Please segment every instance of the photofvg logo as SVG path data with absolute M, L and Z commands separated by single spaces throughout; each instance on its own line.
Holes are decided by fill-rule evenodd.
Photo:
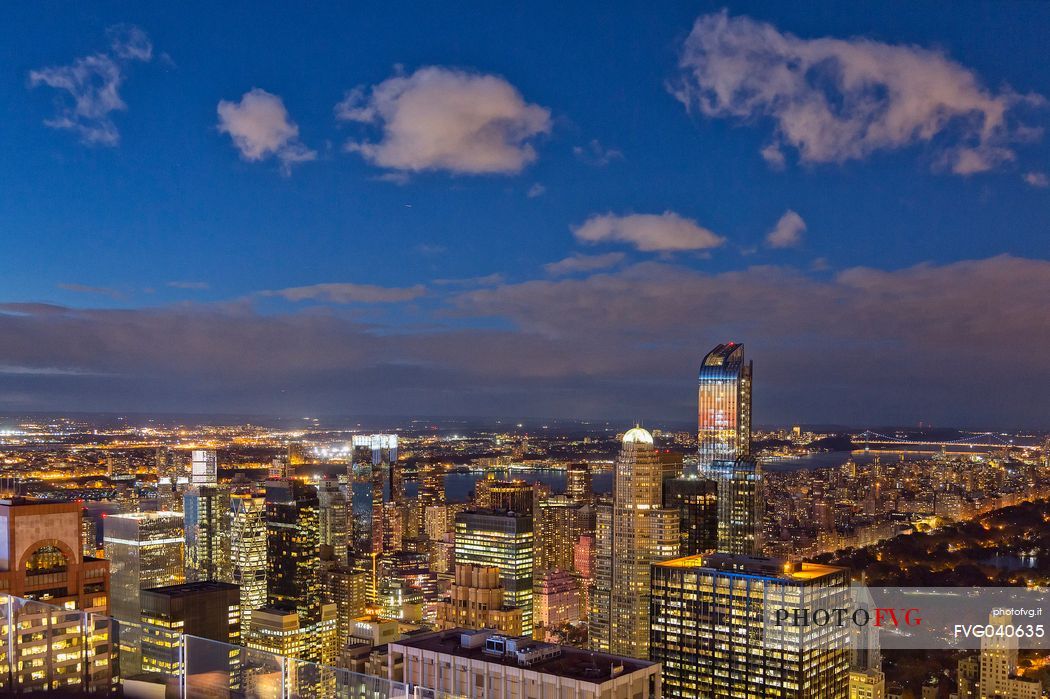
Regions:
M 768 638 L 815 637 L 842 629 L 835 636 L 858 648 L 896 648 L 917 650 L 976 649 L 1000 639 L 1019 648 L 1050 648 L 1050 639 L 1043 626 L 1044 610 L 1050 606 L 1047 590 L 1028 588 L 975 587 L 959 588 L 893 588 L 856 585 L 849 588 L 824 588 L 785 590 L 768 591 L 760 614 Z

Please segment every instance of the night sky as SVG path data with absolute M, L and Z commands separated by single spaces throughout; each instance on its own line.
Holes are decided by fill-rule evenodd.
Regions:
M 1046 428 L 1050 402 L 1050 72 L 1044 44 L 1050 32 L 1050 2 L 866 3 L 420 3 L 17 3 L 0 13 L 0 410 L 573 417 L 687 421 L 694 413 L 699 359 L 719 341 L 743 341 L 755 363 L 755 422 Z

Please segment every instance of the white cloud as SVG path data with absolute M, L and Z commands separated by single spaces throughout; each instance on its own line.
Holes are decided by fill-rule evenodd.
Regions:
M 358 303 L 393 303 L 413 300 L 425 294 L 425 287 L 418 285 L 410 287 L 384 287 L 375 285 L 347 283 L 323 283 L 314 285 L 259 292 L 264 296 L 278 297 L 295 302 L 311 300 L 343 304 Z
M 593 215 L 580 226 L 573 228 L 573 233 L 578 240 L 585 243 L 624 242 L 631 244 L 641 251 L 662 252 L 711 249 L 722 245 L 726 240 L 693 221 L 670 211 L 660 214 L 637 214 L 618 216 L 613 214 Z
M 356 88 L 336 107 L 337 119 L 376 125 L 382 129 L 382 138 L 377 142 L 351 141 L 346 144 L 347 150 L 360 153 L 367 161 L 384 168 L 412 172 L 440 170 L 463 174 L 514 174 L 535 160 L 534 137 L 552 130 L 549 109 L 526 102 L 515 87 L 499 76 L 473 73 L 430 65 L 408 76 L 396 75 L 367 90 Z
M 600 167 L 604 167 L 615 160 L 621 160 L 625 157 L 620 150 L 603 146 L 597 139 L 592 139 L 587 146 L 574 146 L 573 153 L 577 158 L 586 163 Z
M 31 88 L 43 85 L 68 93 L 68 99 L 56 99 L 57 114 L 43 123 L 52 128 L 70 130 L 78 134 L 83 144 L 115 146 L 119 141 L 119 132 L 110 115 L 114 112 L 126 110 L 127 106 L 120 95 L 120 88 L 125 79 L 128 64 L 134 61 L 147 62 L 151 60 L 153 47 L 147 34 L 140 28 L 128 25 L 117 25 L 109 28 L 110 50 L 78 58 L 71 64 L 30 71 L 29 80 Z
M 186 280 L 167 281 L 166 286 L 173 288 L 187 290 L 206 290 L 210 288 L 209 282 Z
M 916 143 L 933 143 L 936 148 L 935 165 L 961 175 L 982 172 L 1015 158 L 1010 142 L 1035 138 L 1039 131 L 1009 124 L 1008 113 L 1020 104 L 1041 104 L 1046 101 L 1038 95 L 1023 96 L 1006 89 L 996 92 L 986 89 L 972 71 L 937 51 L 914 46 L 892 45 L 862 38 L 840 39 L 831 38 L 803 39 L 747 17 L 730 17 L 726 11 L 699 17 L 684 44 L 680 59 L 683 78 L 674 88 L 677 98 L 709 117 L 749 120 L 768 117 L 775 124 L 774 141 L 763 149 L 762 154 L 774 167 L 783 162 L 783 146 L 796 149 L 802 162 L 819 163 L 862 159 L 876 151 L 900 149 Z
M 538 197 L 542 195 L 546 192 L 546 188 L 543 184 L 539 183 L 534 183 L 527 191 L 526 196 L 529 198 L 534 198 Z
M 624 253 L 617 252 L 605 253 L 607 254 L 591 255 L 575 254 L 561 260 L 543 265 L 544 269 L 549 275 L 556 276 L 567 275 L 582 272 L 588 272 L 611 268 L 623 262 L 626 257 Z
M 770 247 L 783 248 L 798 246 L 802 241 L 802 235 L 808 226 L 799 214 L 792 210 L 787 210 L 777 222 L 773 229 L 766 235 L 766 242 Z
M 1050 187 L 1050 178 L 1045 172 L 1033 172 L 1024 173 L 1023 177 L 1024 181 L 1029 185 L 1036 188 L 1045 188 Z
M 299 141 L 299 128 L 292 120 L 280 97 L 258 88 L 253 88 L 237 102 L 223 100 L 218 103 L 219 131 L 230 135 L 241 156 L 248 161 L 260 161 L 272 156 L 279 160 L 286 174 L 293 164 L 314 160 L 317 154 Z

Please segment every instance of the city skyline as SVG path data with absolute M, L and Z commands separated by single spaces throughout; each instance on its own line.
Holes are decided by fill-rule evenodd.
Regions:
M 0 145 L 8 159 L 0 211 L 7 245 L 0 266 L 0 408 L 6 412 L 100 411 L 305 415 L 480 415 L 685 420 L 695 399 L 687 385 L 705 347 L 736 338 L 762 368 L 754 403 L 755 424 L 939 425 L 1032 429 L 1050 406 L 1043 299 L 1050 291 L 1047 109 L 1050 81 L 1036 60 L 1050 15 L 1046 6 L 867 4 L 844 10 L 817 2 L 804 14 L 771 2 L 651 7 L 626 2 L 598 19 L 576 8 L 541 3 L 524 12 L 459 4 L 403 22 L 387 8 L 335 8 L 307 16 L 263 7 L 249 19 L 235 8 L 98 5 L 50 13 L 46 6 L 11 7 L 0 31 L 0 58 L 9 68 L 0 90 L 9 120 Z M 766 81 L 756 66 L 779 66 L 790 79 Z

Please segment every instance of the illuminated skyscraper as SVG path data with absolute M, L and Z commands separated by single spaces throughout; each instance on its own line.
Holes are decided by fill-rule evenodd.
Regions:
M 73 502 L 53 502 L 17 497 L 0 500 L 0 530 L 3 534 L 0 550 L 0 587 L 3 591 L 3 617 L 0 622 L 4 650 L 0 655 L 0 693 L 9 694 L 56 690 L 73 695 L 92 693 L 107 694 L 115 690 L 110 621 L 82 614 L 107 615 L 110 594 L 108 570 L 110 562 L 85 556 L 81 552 L 81 506 Z M 29 600 L 43 600 L 43 605 L 12 599 L 8 595 Z M 54 611 L 55 607 L 76 610 L 63 613 Z
M 241 643 L 241 626 L 238 589 L 236 585 L 213 581 L 201 581 L 143 590 L 141 594 L 141 621 L 143 625 L 142 652 L 142 668 L 144 672 L 154 672 L 176 676 L 183 670 L 181 636 L 185 634 L 236 646 Z M 235 676 L 240 653 L 233 649 L 226 649 L 226 658 L 217 657 L 213 659 L 220 669 Z
M 716 346 L 703 360 L 699 374 L 698 407 L 698 459 L 700 476 L 710 478 L 717 483 L 718 513 L 718 550 L 725 553 L 755 555 L 761 552 L 761 530 L 764 511 L 762 493 L 762 477 L 760 465 L 750 458 L 752 371 L 751 361 L 745 361 L 743 344 L 729 343 Z
M 780 697 L 784 699 L 846 699 L 849 694 L 849 628 L 831 624 L 816 630 L 812 626 L 775 624 L 776 610 L 846 608 L 850 605 L 848 569 L 774 559 L 716 554 L 708 556 L 690 556 L 653 565 L 650 659 L 663 665 L 663 696 L 669 699 L 735 699 L 739 697 Z
M 521 514 L 533 514 L 535 503 L 537 499 L 537 491 L 535 485 L 522 480 L 514 480 L 508 481 L 498 480 L 490 473 L 486 478 L 477 480 L 474 503 L 476 508 L 509 511 Z
M 317 487 L 319 524 L 321 545 L 329 549 L 331 558 L 341 564 L 347 564 L 348 540 L 348 504 L 347 499 L 338 481 L 330 479 L 326 479 L 319 482 Z
M 592 475 L 590 471 L 589 464 L 584 462 L 569 464 L 566 471 L 566 496 L 575 502 L 588 502 L 593 498 L 592 481 Z
M 216 452 L 213 450 L 193 450 L 191 457 L 191 485 L 217 485 L 218 481 L 217 460 Z
M 267 531 L 265 517 L 265 500 L 263 496 L 246 493 L 234 493 L 230 499 L 230 554 L 233 583 L 239 586 L 241 624 L 246 631 L 250 626 L 253 611 L 266 605 L 267 575 Z
M 644 658 L 648 655 L 650 575 L 651 564 L 677 556 L 679 551 L 679 510 L 662 508 L 662 486 L 665 478 L 674 475 L 674 462 L 661 457 L 649 432 L 637 427 L 626 432 L 615 466 L 614 500 L 611 506 L 600 506 L 597 513 L 596 544 L 599 552 L 596 558 L 595 580 L 590 603 L 592 608 L 589 623 L 592 648 L 630 657 Z
M 208 581 L 230 581 L 230 522 L 229 518 L 230 496 L 228 490 L 214 486 L 193 486 L 183 497 L 183 509 L 186 546 L 185 550 L 186 578 L 187 582 Z
M 522 635 L 522 608 L 504 606 L 504 589 L 500 580 L 500 571 L 498 567 L 460 563 L 455 566 L 455 579 L 450 588 L 448 599 L 437 605 L 436 626 L 440 631 L 458 628 L 475 629 L 490 628 L 511 636 Z
M 398 488 L 394 481 L 396 476 L 399 483 L 403 485 L 400 474 L 395 474 L 395 467 L 398 457 L 398 438 L 396 434 L 374 434 L 370 435 L 353 435 L 352 442 L 355 458 L 351 460 L 357 462 L 356 454 L 360 451 L 367 450 L 371 467 L 371 505 L 367 523 L 371 531 L 370 551 L 359 553 L 381 554 L 384 550 L 384 542 L 388 537 L 386 524 L 387 520 L 385 502 L 393 497 Z M 354 476 L 351 466 L 348 474 L 352 483 Z
M 584 506 L 562 495 L 548 498 L 540 502 L 535 517 L 535 536 L 536 570 L 559 570 L 568 572 L 574 570 L 574 554 L 578 538 L 582 532 L 582 520 L 585 516 Z
M 734 460 L 750 456 L 752 363 L 744 359 L 744 348 L 743 344 L 729 343 L 716 346 L 704 359 L 699 372 L 698 386 L 698 444 L 699 466 L 701 473 L 716 460 Z
M 498 567 L 504 591 L 504 601 L 507 606 L 522 608 L 522 634 L 532 634 L 532 608 L 534 553 L 533 519 L 531 515 L 487 510 L 476 510 L 457 513 L 455 523 L 455 561 L 457 565 L 466 563 Z
M 121 622 L 116 640 L 119 651 L 120 676 L 129 676 L 141 672 L 141 660 L 140 591 L 144 589 L 184 583 L 184 522 L 182 514 L 174 512 L 147 512 L 110 515 L 103 520 L 103 539 L 105 554 L 110 563 L 111 604 L 109 613 Z

